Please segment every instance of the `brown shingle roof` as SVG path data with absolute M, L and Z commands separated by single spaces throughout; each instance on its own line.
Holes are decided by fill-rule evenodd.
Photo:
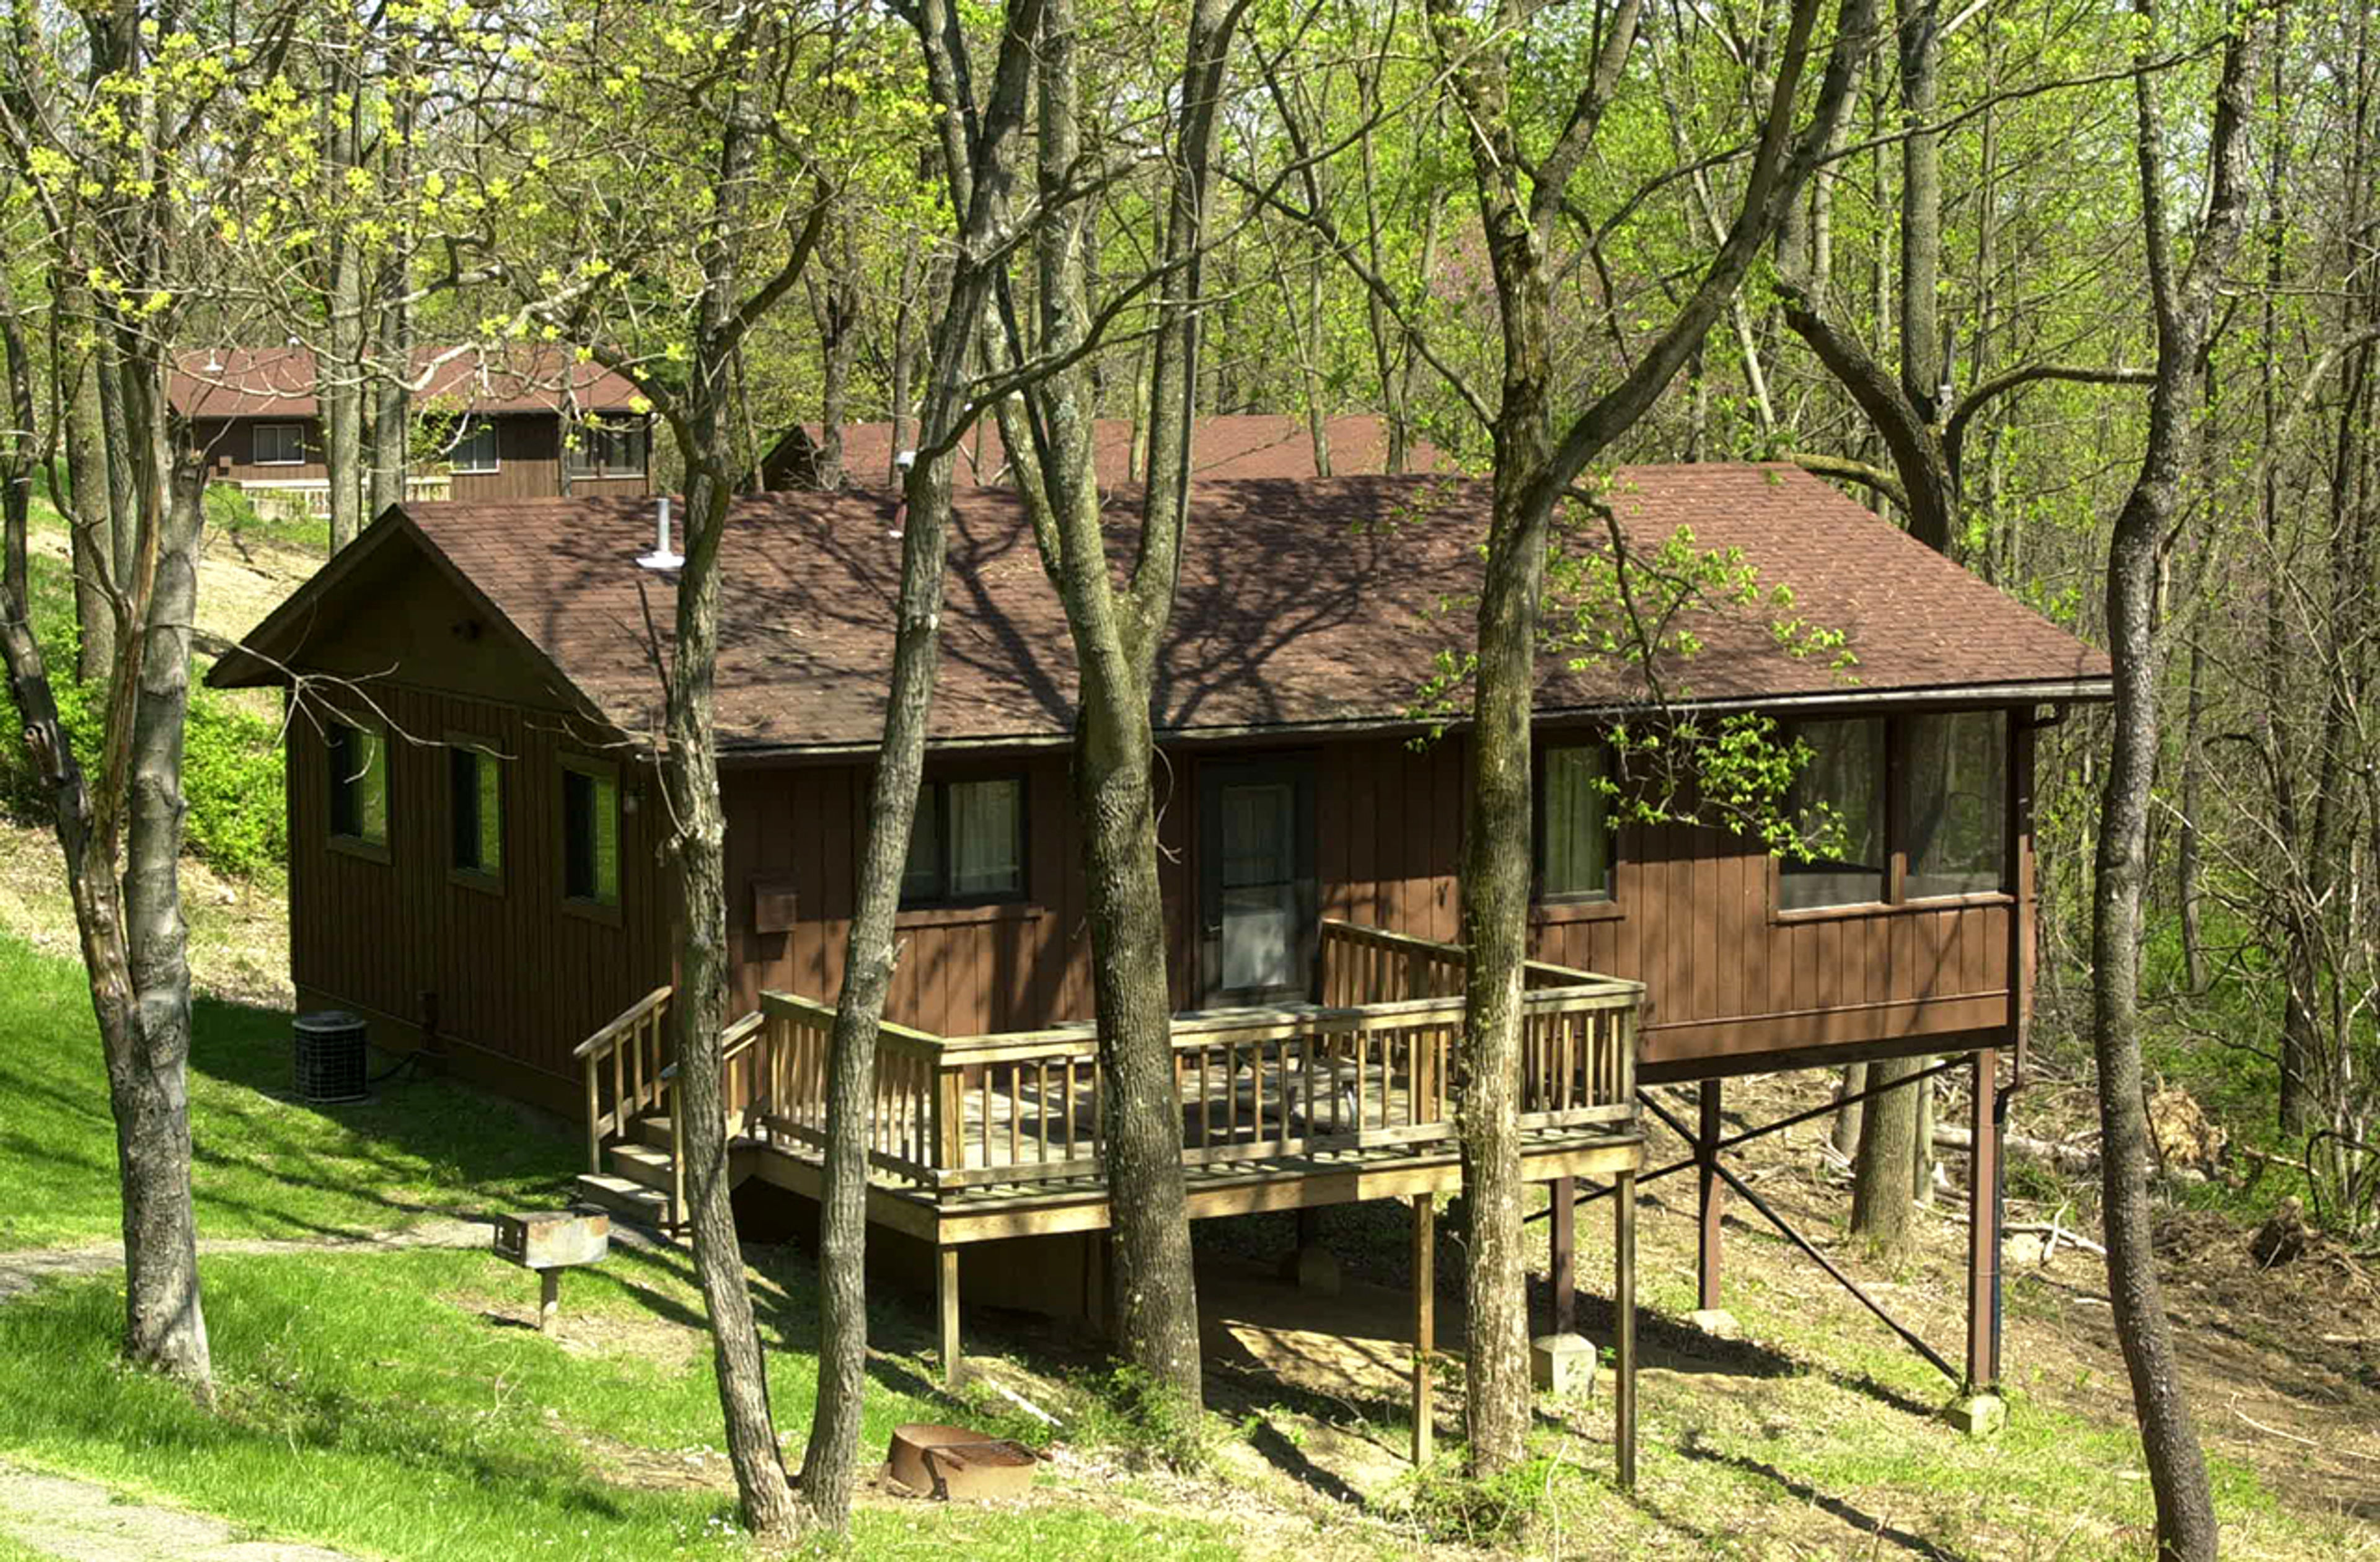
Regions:
M 1199 484 L 1157 699 L 1159 727 L 1174 733 L 1398 721 L 1439 650 L 1466 643 L 1486 503 L 1484 484 L 1445 478 L 1221 481 Z M 1646 547 L 1688 526 L 1702 548 L 1740 547 L 1767 585 L 1791 585 L 1795 615 L 1846 634 L 1858 664 L 1850 681 L 1824 655 L 1798 658 L 1779 650 L 1767 609 L 1698 618 L 1705 651 L 1670 672 L 1677 693 L 1698 702 L 1762 703 L 1995 688 L 2012 699 L 2093 693 L 2108 670 L 2105 656 L 1797 469 L 1706 465 L 1623 470 L 1612 506 L 1633 543 Z M 775 494 L 737 503 L 725 536 L 718 714 L 723 750 L 868 746 L 880 734 L 901 552 L 885 496 Z M 615 725 L 632 733 L 659 727 L 660 690 L 644 641 L 640 583 L 664 632 L 673 620 L 672 583 L 634 565 L 653 539 L 650 501 L 543 500 L 414 505 L 380 526 L 411 523 Z M 1069 731 L 1075 678 L 1063 617 L 1014 498 L 1002 490 L 963 490 L 956 505 L 933 733 L 937 741 L 1045 739 Z M 1540 691 L 1541 711 L 1607 709 L 1639 697 L 1633 673 L 1614 665 L 1574 671 L 1551 662 Z M 308 662 L 281 623 L 337 623 L 328 602 L 321 613 L 278 612 L 251 640 L 291 665 Z M 255 661 L 232 657 L 217 672 L 227 682 L 266 681 Z
M 554 412 L 568 399 L 581 411 L 625 411 L 638 395 L 626 379 L 595 363 L 577 361 L 565 348 L 532 346 L 491 361 L 475 349 L 424 348 L 415 353 L 416 402 L 452 402 L 464 410 L 487 413 Z M 180 354 L 168 384 L 168 403 L 188 418 L 310 417 L 317 415 L 315 355 L 302 347 L 200 350 Z
M 1192 468 L 1196 479 L 1315 478 L 1316 463 L 1309 428 L 1304 418 L 1279 414 L 1234 414 L 1200 419 L 1194 429 Z M 1346 415 L 1325 420 L 1334 475 L 1378 474 L 1386 470 L 1387 445 L 1386 421 L 1374 415 Z M 894 452 L 890 422 L 845 425 L 844 464 L 847 482 L 859 486 L 885 486 Z M 957 447 L 956 480 L 963 484 L 1005 485 L 1006 457 L 997 422 L 987 416 L 978 420 Z M 1094 422 L 1094 466 L 1102 488 L 1114 488 L 1141 480 L 1131 460 L 1135 424 L 1123 419 L 1099 419 Z M 1408 448 L 1407 470 L 1413 472 L 1451 471 L 1454 464 L 1427 441 L 1415 440 Z M 793 472 L 789 433 L 762 463 L 774 488 L 780 472 Z M 813 447 L 821 432 L 812 425 L 798 432 Z

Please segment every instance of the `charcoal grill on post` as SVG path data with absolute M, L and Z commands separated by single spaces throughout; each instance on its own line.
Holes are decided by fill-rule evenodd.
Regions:
M 327 1011 L 298 1016 L 294 1026 L 294 1084 L 297 1096 L 309 1104 L 326 1104 L 359 1102 L 368 1098 L 367 1029 L 360 1018 L 344 1011 Z
M 495 1216 L 493 1243 L 495 1254 L 522 1267 L 537 1271 L 540 1279 L 540 1330 L 548 1329 L 558 1312 L 560 1269 L 601 1262 L 608 1253 L 610 1220 L 608 1214 L 563 1212 L 538 1212 Z

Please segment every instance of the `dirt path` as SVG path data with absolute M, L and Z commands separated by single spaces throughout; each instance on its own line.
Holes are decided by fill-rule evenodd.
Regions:
M 38 1554 L 86 1562 L 153 1562 L 159 1558 L 187 1559 L 190 1562 L 351 1562 L 354 1555 L 305 1544 L 238 1539 L 233 1527 L 217 1519 L 165 1506 L 125 1500 L 106 1487 L 87 1481 L 24 1470 L 0 1462 L 0 1534 Z
M 480 1248 L 491 1242 L 491 1224 L 483 1220 L 455 1218 L 432 1221 L 410 1229 L 355 1239 L 229 1239 L 200 1240 L 200 1256 L 297 1252 L 364 1252 L 412 1248 Z M 121 1241 L 0 1253 L 0 1303 L 30 1291 L 45 1279 L 85 1277 L 121 1267 L 124 1259 Z

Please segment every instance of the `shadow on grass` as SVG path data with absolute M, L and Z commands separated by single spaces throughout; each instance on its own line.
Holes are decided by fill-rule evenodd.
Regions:
M 1699 1434 L 1689 1432 L 1678 1451 L 1688 1460 L 1731 1470 L 1765 1482 L 1801 1503 L 1828 1514 L 1875 1542 L 1890 1544 L 1904 1553 L 1934 1562 L 1972 1562 L 1971 1554 L 1949 1550 L 1920 1535 L 1898 1528 L 1847 1501 L 1791 1477 L 1765 1462 L 1714 1449 L 1702 1441 Z

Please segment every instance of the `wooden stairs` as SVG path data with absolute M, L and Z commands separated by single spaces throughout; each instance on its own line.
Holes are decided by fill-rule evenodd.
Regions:
M 617 1141 L 605 1147 L 609 1171 L 580 1173 L 575 1181 L 578 1202 L 607 1211 L 617 1218 L 669 1235 L 676 1234 L 682 1220 L 674 1180 L 674 1124 L 668 1117 L 648 1117 L 634 1123 L 636 1139 Z

